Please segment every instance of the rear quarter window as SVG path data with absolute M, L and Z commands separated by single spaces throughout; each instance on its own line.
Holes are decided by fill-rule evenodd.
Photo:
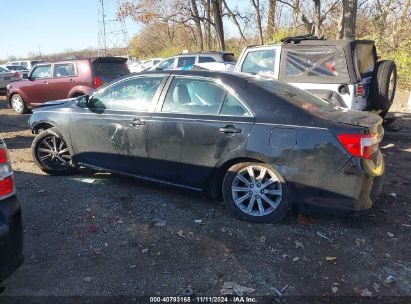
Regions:
M 286 63 L 286 76 L 324 76 L 333 77 L 338 75 L 335 56 L 333 50 L 290 50 L 287 52 Z
M 262 50 L 250 51 L 247 53 L 242 65 L 241 70 L 242 72 L 256 74 L 262 73 L 273 74 L 274 72 L 276 57 L 276 49 L 270 49 L 268 50 Z

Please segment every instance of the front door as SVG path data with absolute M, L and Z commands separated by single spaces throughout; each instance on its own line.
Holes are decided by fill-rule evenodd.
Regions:
M 39 65 L 34 67 L 30 75 L 30 80 L 25 81 L 25 85 L 21 89 L 26 96 L 26 101 L 29 105 L 34 106 L 45 102 L 50 100 L 49 82 L 52 76 L 51 71 L 51 64 L 45 65 Z
M 149 161 L 150 176 L 159 179 L 196 188 L 201 188 L 218 162 L 230 152 L 245 146 L 248 135 L 253 125 L 254 121 L 250 111 L 231 93 L 214 81 L 206 78 L 175 77 L 171 82 L 162 104 L 160 103 L 148 124 L 147 133 L 147 150 Z
M 100 168 L 132 174 L 145 174 L 146 145 L 145 141 L 147 122 L 153 112 L 162 84 L 166 78 L 162 76 L 138 77 L 130 78 L 114 84 L 96 93 L 89 101 L 87 108 L 77 108 L 76 112 L 72 114 L 71 125 L 71 140 L 73 144 L 74 158 L 75 162 Z

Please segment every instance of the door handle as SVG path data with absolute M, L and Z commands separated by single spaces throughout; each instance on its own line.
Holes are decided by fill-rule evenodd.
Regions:
M 138 126 L 145 125 L 145 122 L 140 120 L 141 119 L 135 118 L 129 123 L 129 125 L 134 126 Z
M 219 131 L 223 133 L 241 133 L 243 129 L 235 128 L 235 126 L 231 125 L 227 125 L 227 126 L 220 128 Z
M 44 81 L 43 83 L 44 85 L 48 85 L 48 81 Z
M 70 78 L 69 83 L 74 83 L 74 81 L 75 80 L 71 79 Z

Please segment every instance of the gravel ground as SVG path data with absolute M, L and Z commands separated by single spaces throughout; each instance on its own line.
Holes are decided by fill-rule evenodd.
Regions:
M 33 137 L 27 125 L 28 115 L 15 115 L 6 105 L 4 99 L 0 99 L 0 131 L 11 152 L 18 196 L 23 210 L 25 238 L 25 261 L 21 268 L 3 284 L 5 296 L 130 296 L 177 295 L 187 288 L 192 288 L 195 295 L 218 296 L 225 282 L 233 282 L 254 289 L 249 296 L 276 295 L 278 291 L 287 296 L 312 296 L 323 301 L 332 296 L 371 296 L 375 298 L 387 296 L 411 296 L 411 236 L 411 178 L 409 172 L 411 160 L 411 115 L 405 111 L 397 113 L 396 132 L 387 132 L 382 145 L 386 163 L 386 182 L 381 196 L 373 208 L 361 216 L 340 218 L 324 215 L 301 215 L 291 214 L 279 224 L 252 224 L 231 218 L 221 200 L 213 200 L 201 194 L 169 188 L 114 175 L 82 170 L 76 175 L 65 177 L 48 176 L 41 172 L 32 161 L 30 147 Z M 394 276 L 393 282 L 384 281 L 390 276 Z

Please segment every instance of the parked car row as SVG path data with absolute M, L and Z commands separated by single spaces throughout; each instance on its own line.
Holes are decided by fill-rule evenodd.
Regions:
M 190 53 L 186 53 L 171 57 L 166 59 L 162 61 L 157 65 L 152 67 L 150 70 L 169 70 L 188 69 L 196 65 L 210 64 L 211 63 L 215 65 L 208 65 L 209 68 L 213 70 L 229 70 L 234 68 L 236 61 L 234 54 L 229 52 L 217 51 L 210 51 L 208 52 Z M 226 67 L 224 68 L 218 65 L 219 64 L 217 63 L 222 64 Z

